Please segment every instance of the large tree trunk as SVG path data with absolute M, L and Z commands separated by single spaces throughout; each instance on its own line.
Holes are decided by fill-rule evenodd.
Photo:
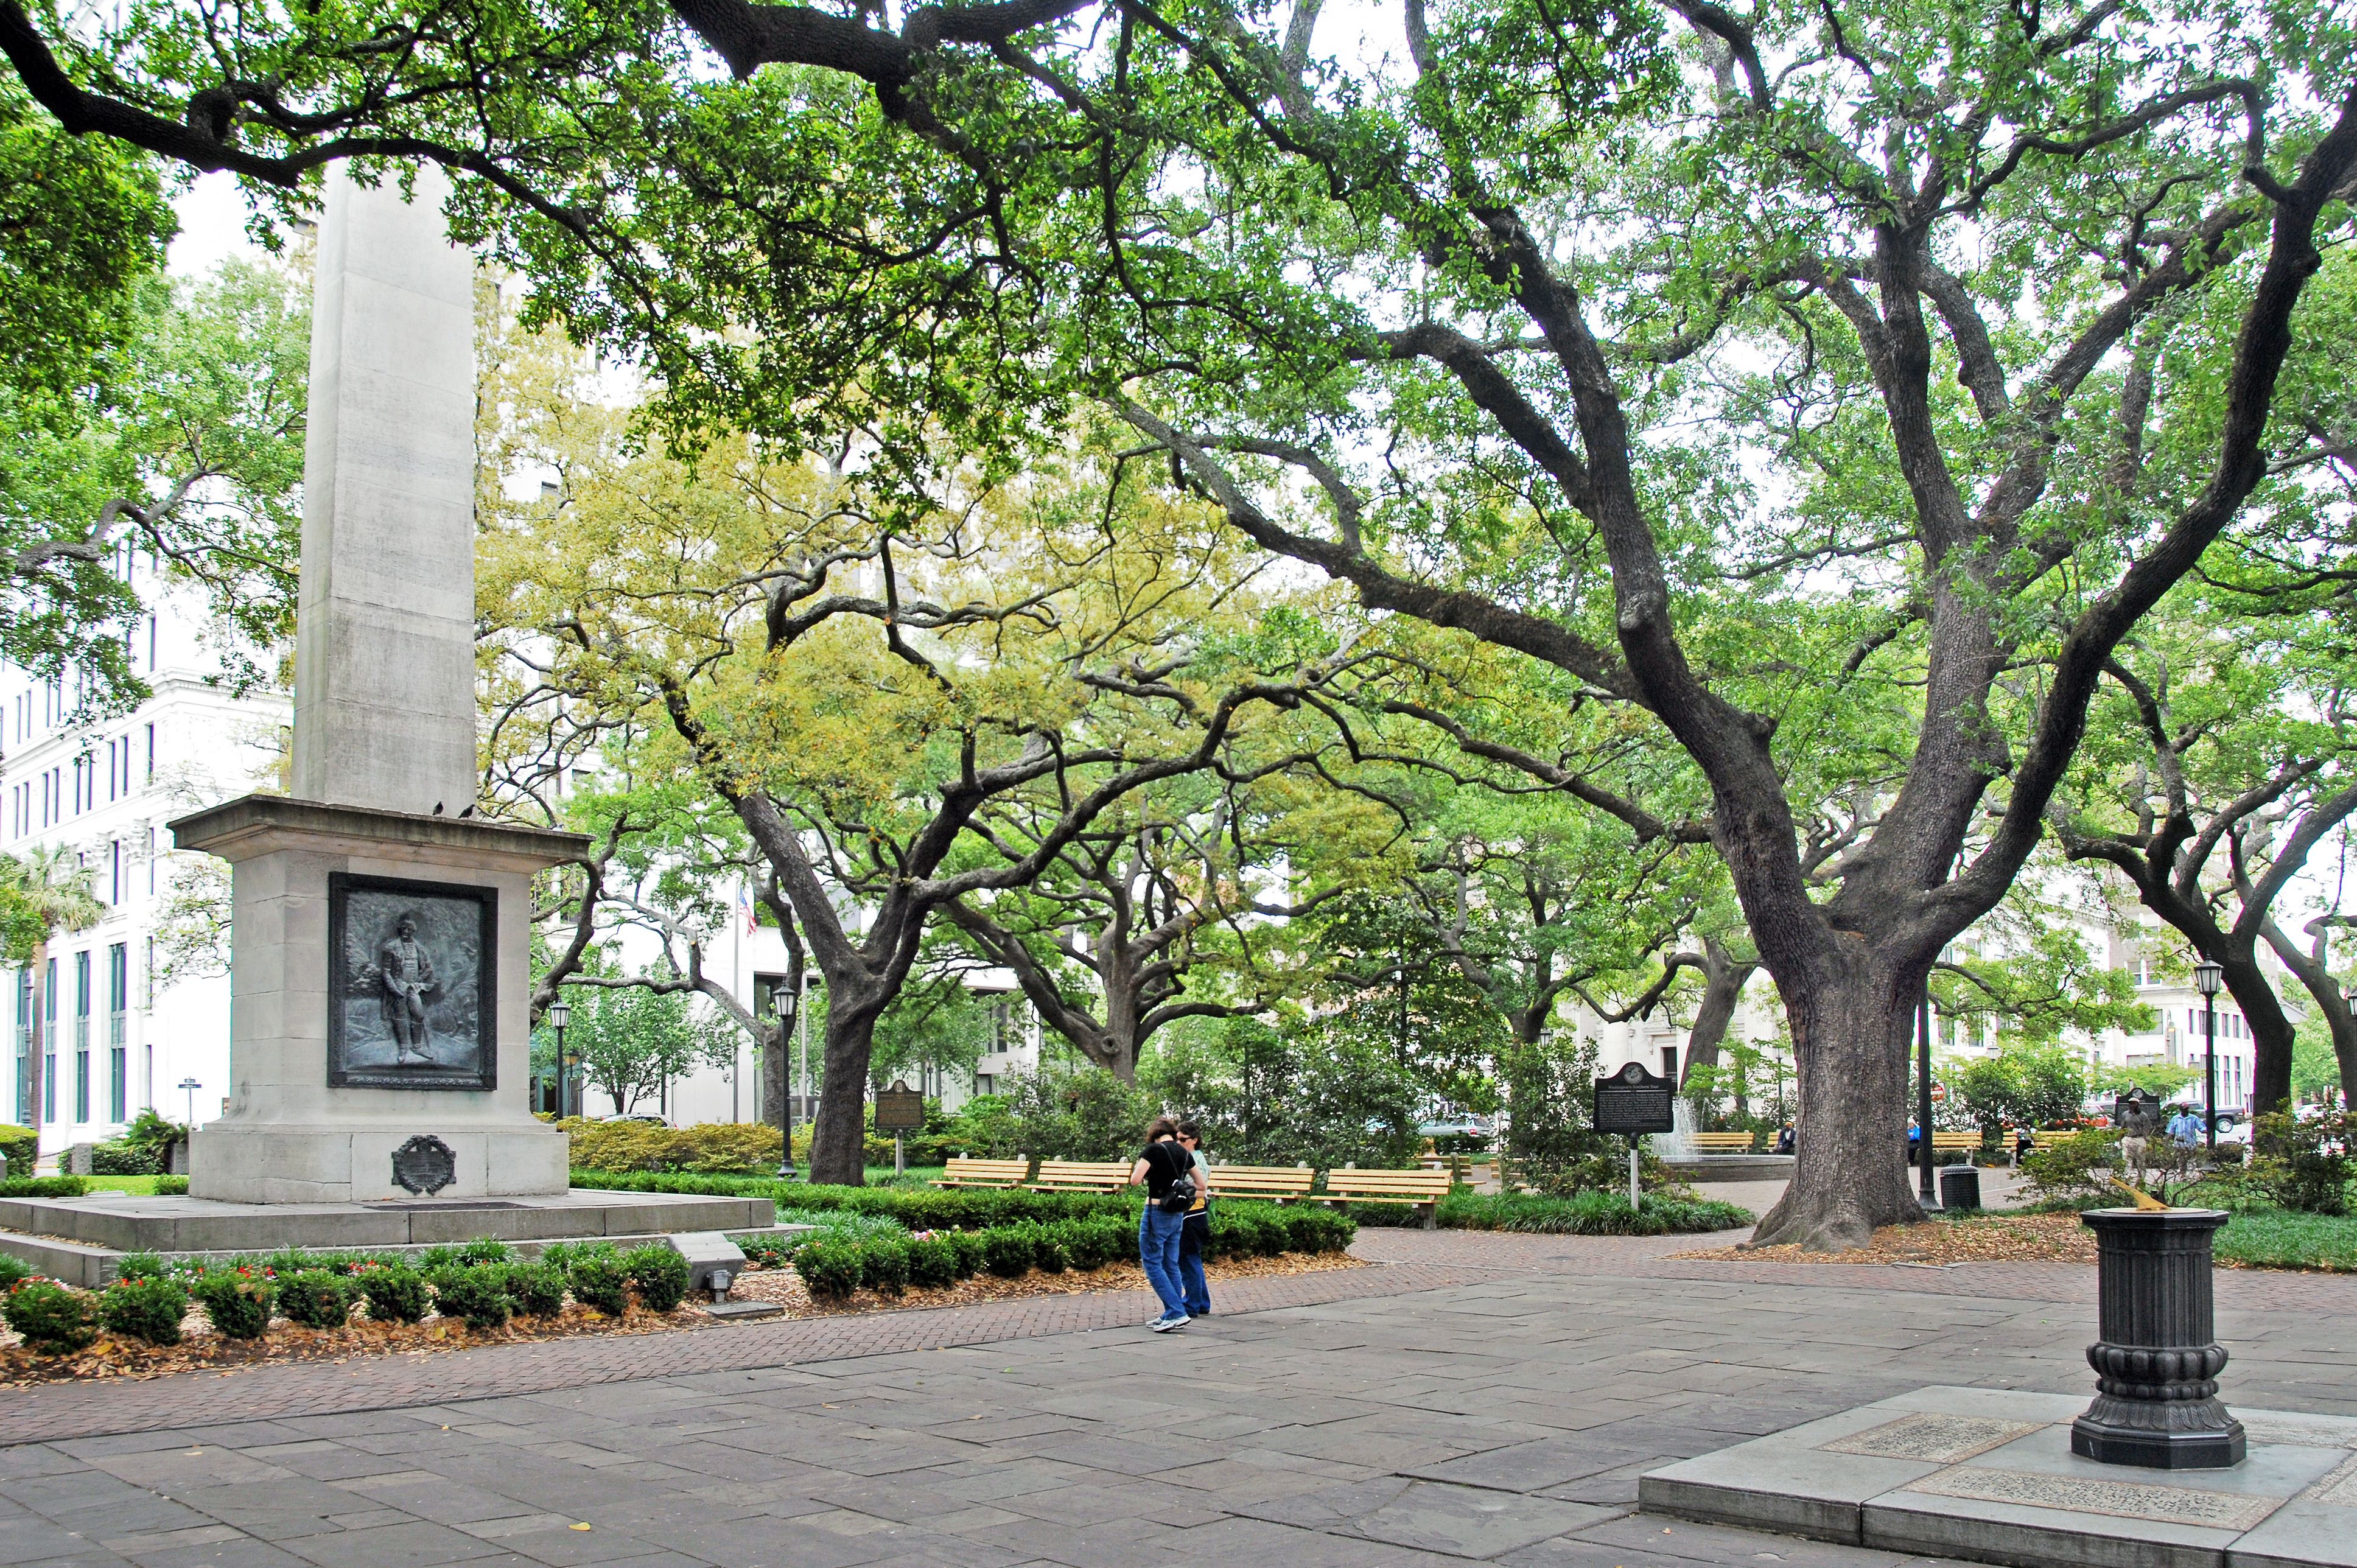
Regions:
M 1695 1066 L 1717 1067 L 1720 1047 L 1741 999 L 1743 989 L 1759 966 L 1756 961 L 1732 960 L 1717 943 L 1706 941 L 1704 966 L 1706 983 L 1690 1033 L 1684 1074 L 1690 1074 Z
M 864 1186 L 866 1085 L 873 1031 L 884 1004 L 880 997 L 852 997 L 831 985 L 824 1043 L 825 1069 L 810 1155 L 809 1177 L 814 1183 Z
M 1796 1126 L 1796 1169 L 1783 1197 L 1760 1223 L 1751 1246 L 1797 1242 L 1808 1250 L 1845 1250 L 1867 1245 L 1878 1226 L 1917 1221 L 1925 1217 L 1908 1182 L 1905 1151 L 1907 1058 L 1921 976 L 1899 975 L 1855 937 L 1842 940 L 1842 967 L 1825 974 L 1775 974 L 1792 1030 L 1801 1111 Z
M 2257 961 L 2255 943 L 2235 941 L 2215 957 L 2223 969 L 2227 990 L 2241 1008 L 2251 1033 L 2254 1048 L 2252 1107 L 2258 1113 L 2283 1109 L 2290 1102 L 2295 1028 Z
M 2357 1015 L 2327 964 L 2330 928 L 2339 920 L 2331 916 L 2309 922 L 2309 929 L 2315 942 L 2314 950 L 2303 950 L 2270 917 L 2263 922 L 2262 932 L 2272 950 L 2307 990 L 2327 1025 L 2339 1071 L 2343 1095 L 2350 1104 L 2357 1104 Z

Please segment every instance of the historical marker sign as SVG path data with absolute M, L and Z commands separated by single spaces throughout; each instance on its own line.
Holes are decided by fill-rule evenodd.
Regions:
M 1594 1127 L 1598 1133 L 1634 1135 L 1671 1132 L 1675 1128 L 1673 1111 L 1674 1085 L 1667 1077 L 1652 1073 L 1641 1064 L 1632 1061 L 1614 1074 L 1595 1082 Z
M 880 1132 L 902 1132 L 921 1130 L 924 1124 L 924 1107 L 921 1094 L 897 1081 L 892 1088 L 878 1091 L 876 1101 L 875 1126 Z

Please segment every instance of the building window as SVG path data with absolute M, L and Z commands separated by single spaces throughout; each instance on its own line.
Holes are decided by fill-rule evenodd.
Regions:
M 41 1004 L 43 1041 L 43 1120 L 48 1122 L 57 1122 L 57 1086 L 58 1071 L 57 1030 L 59 968 L 58 960 L 52 956 L 46 963 Z
M 109 948 L 109 993 L 110 1044 L 118 1047 L 125 1046 L 130 994 L 130 978 L 127 943 L 118 942 Z
M 34 1121 L 31 1061 L 34 1054 L 33 996 L 34 975 L 28 964 L 17 971 L 15 1051 L 16 1086 L 14 1120 L 20 1124 L 32 1124 Z
M 110 905 L 121 906 L 124 894 L 123 874 L 123 842 L 119 839 L 110 841 Z
M 87 1123 L 91 1119 L 91 955 L 87 949 L 76 954 L 76 972 L 75 1052 L 76 1063 L 75 1122 Z
M 156 764 L 156 725 L 150 722 L 145 726 L 145 779 L 150 784 L 154 780 Z

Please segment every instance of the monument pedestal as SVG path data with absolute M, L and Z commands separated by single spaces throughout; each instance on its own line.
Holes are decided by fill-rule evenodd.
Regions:
M 232 864 L 232 1091 L 229 1112 L 192 1134 L 190 1196 L 247 1204 L 324 1203 L 413 1198 L 496 1198 L 563 1194 L 568 1186 L 567 1138 L 530 1115 L 529 922 L 532 875 L 586 849 L 583 834 L 256 794 L 174 822 L 177 845 L 217 854 Z M 425 952 L 427 976 L 416 1010 L 426 1039 L 422 1052 L 395 1048 L 383 968 L 397 967 L 400 921 L 425 921 L 409 950 Z

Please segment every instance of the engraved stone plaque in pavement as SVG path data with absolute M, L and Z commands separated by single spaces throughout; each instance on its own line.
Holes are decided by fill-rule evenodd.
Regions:
M 2357 1457 L 2352 1457 L 2321 1482 L 2307 1495 L 2307 1499 L 2357 1510 Z M 2352 1520 L 2352 1530 L 2357 1530 L 2357 1520 Z
M 2134 1482 L 2100 1480 L 1992 1468 L 1961 1467 L 1913 1484 L 1905 1490 L 1939 1496 L 2236 1530 L 2252 1529 L 2287 1499 Z
M 1815 1445 L 1820 1451 L 1953 1465 L 2040 1430 L 2044 1423 L 1917 1412 L 1852 1435 Z
M 1933 1386 L 1651 1471 L 1640 1480 L 1640 1503 L 1646 1510 L 1722 1523 L 1760 1520 L 1781 1530 L 1870 1548 L 2008 1563 L 2147 1564 L 2169 1568 L 2357 1568 L 2357 1420 L 2298 1412 L 2237 1410 L 2249 1437 L 2248 1459 L 2228 1469 L 2169 1474 L 2100 1465 L 2070 1453 L 2069 1423 L 2085 1399 L 2017 1391 Z

